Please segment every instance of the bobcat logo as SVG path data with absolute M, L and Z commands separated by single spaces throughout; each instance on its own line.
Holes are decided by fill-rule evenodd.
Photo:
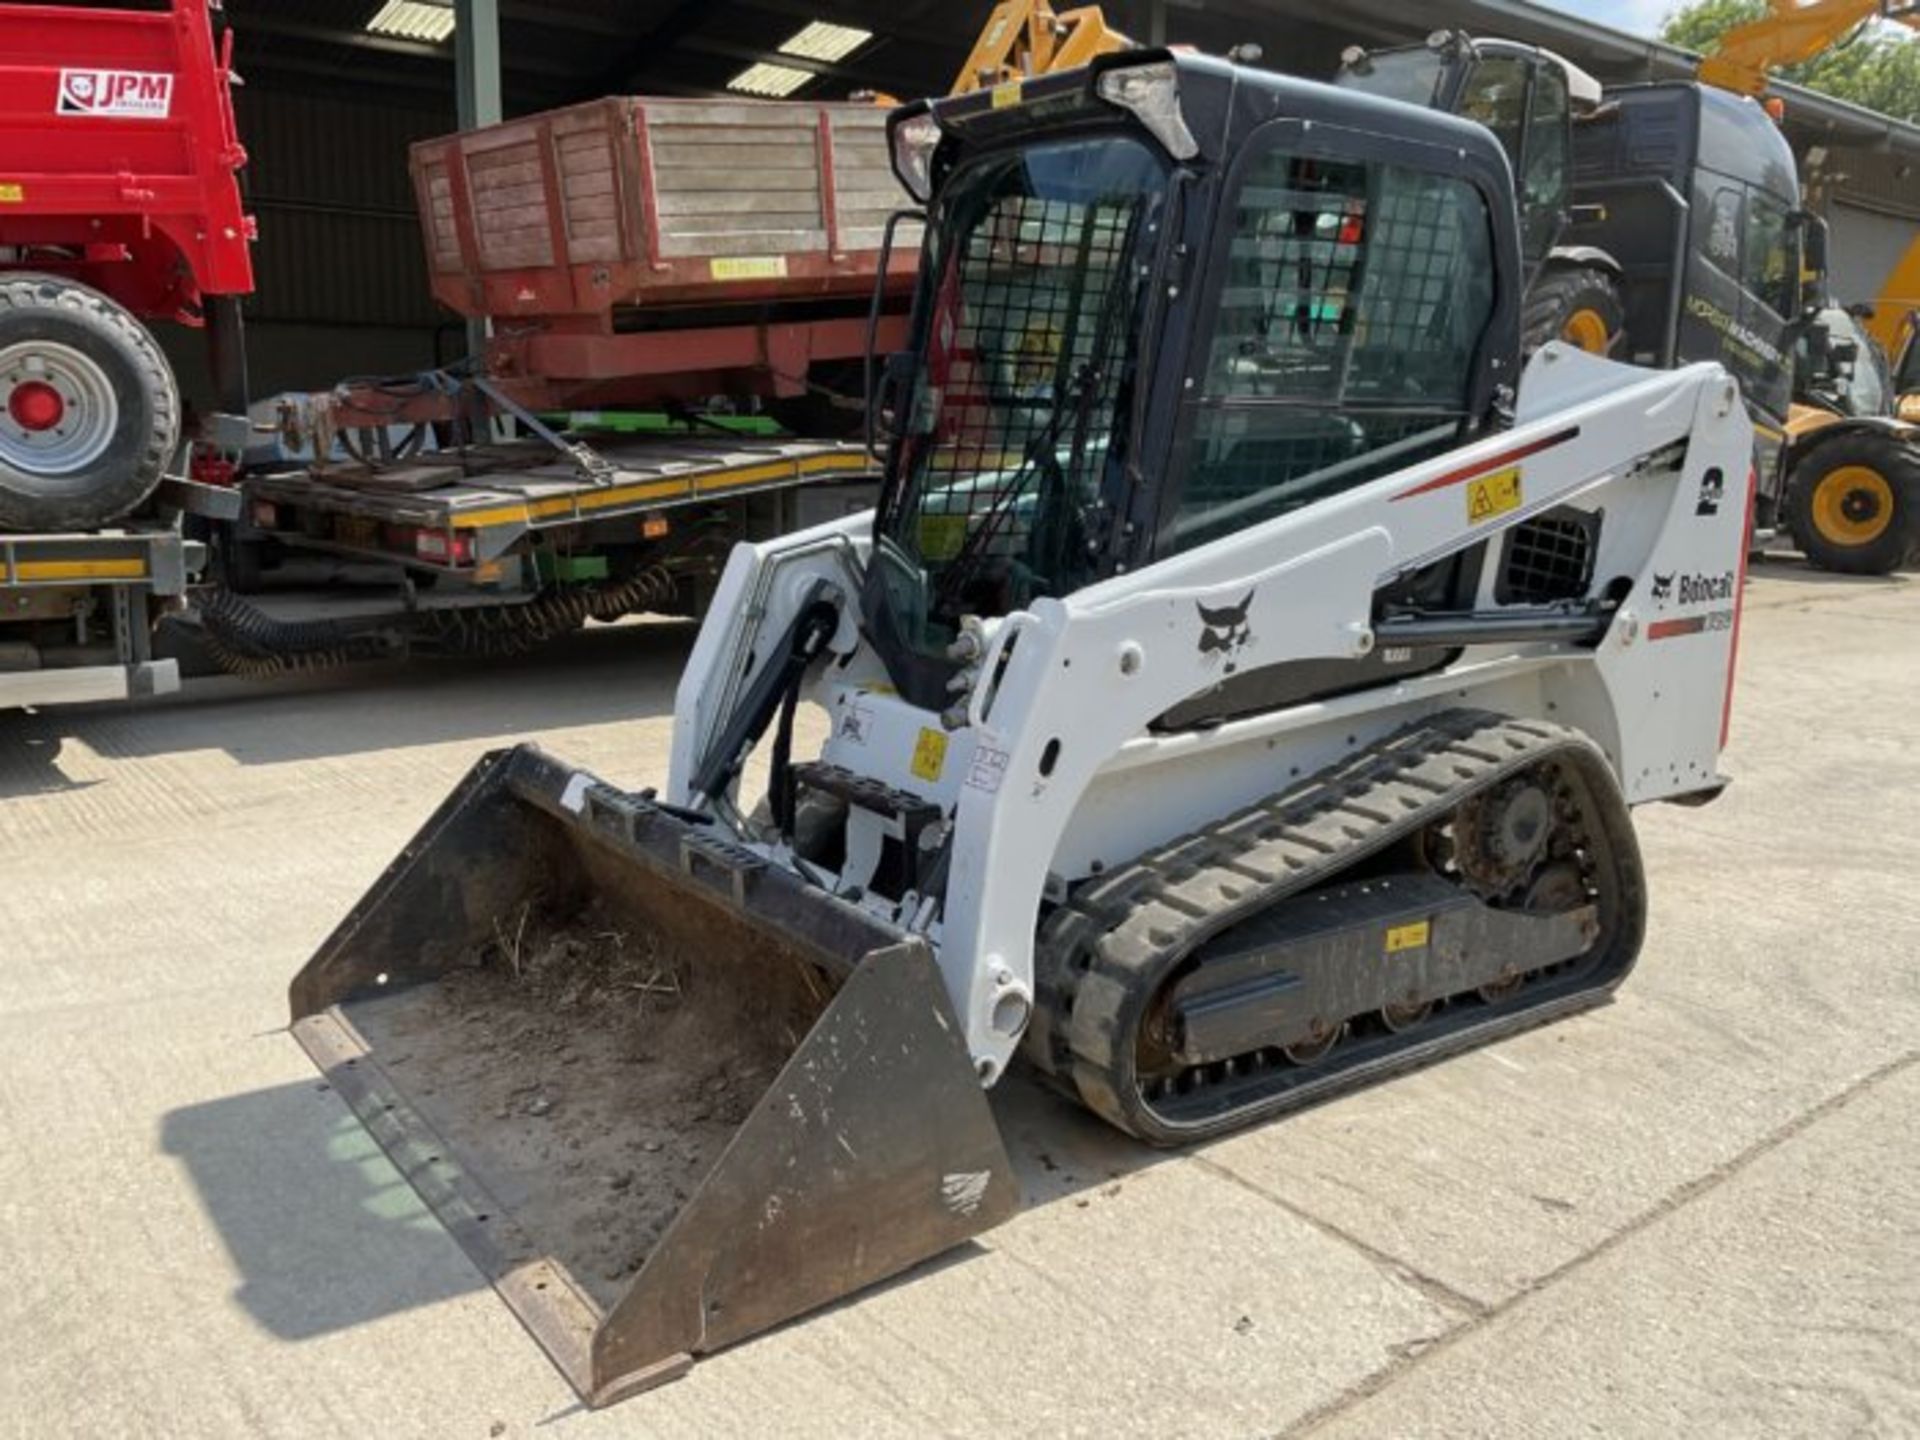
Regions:
M 1228 673 L 1236 669 L 1234 657 L 1251 642 L 1253 637 L 1247 619 L 1256 592 L 1250 591 L 1238 605 L 1211 608 L 1196 603 L 1202 627 L 1198 642 L 1198 650 L 1203 659 L 1210 661 L 1216 657 L 1223 662 Z
M 1661 575 L 1656 573 L 1653 577 L 1653 581 L 1651 589 L 1651 598 L 1656 602 L 1664 602 L 1670 597 L 1675 577 L 1673 574 Z

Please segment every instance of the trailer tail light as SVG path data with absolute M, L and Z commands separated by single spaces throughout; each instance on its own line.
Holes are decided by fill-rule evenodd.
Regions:
M 277 505 L 272 502 L 264 500 L 255 500 L 252 506 L 252 522 L 257 528 L 270 530 L 278 527 L 279 515 Z
M 443 531 L 422 529 L 416 535 L 415 550 L 418 557 L 436 564 L 458 566 L 471 565 L 474 557 L 474 537 L 471 531 Z
M 665 537 L 670 531 L 670 521 L 664 516 L 645 516 L 642 521 L 642 536 L 647 539 L 659 539 Z

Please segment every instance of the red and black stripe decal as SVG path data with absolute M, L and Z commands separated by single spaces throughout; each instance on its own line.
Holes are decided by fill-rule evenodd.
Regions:
M 1656 641 L 1689 634 L 1702 633 L 1707 627 L 1707 617 L 1702 615 L 1656 621 L 1649 624 L 1647 633 L 1649 641 Z
M 1391 497 L 1394 502 L 1452 487 L 1497 471 L 1577 438 L 1581 432 L 1579 426 L 1572 426 L 1558 432 L 1509 449 L 1497 455 L 1450 470 Z

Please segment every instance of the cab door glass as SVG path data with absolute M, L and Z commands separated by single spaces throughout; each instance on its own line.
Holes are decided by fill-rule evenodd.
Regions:
M 1739 274 L 1741 245 L 1741 212 L 1739 192 L 1730 187 L 1715 191 L 1709 211 L 1705 250 L 1706 258 L 1723 274 L 1732 278 Z
M 1553 64 L 1536 65 L 1525 142 L 1525 167 L 1520 179 L 1520 191 L 1523 251 L 1530 263 L 1542 259 L 1558 237 L 1567 204 L 1571 142 L 1568 92 L 1564 76 Z
M 1482 194 L 1465 180 L 1394 165 L 1320 159 L 1274 146 L 1250 165 L 1232 209 L 1212 335 L 1203 345 L 1205 387 L 1184 408 L 1184 480 L 1174 512 L 1161 529 L 1161 553 L 1192 548 L 1345 491 L 1451 447 L 1470 417 L 1468 399 L 1477 357 L 1494 309 L 1492 223 Z
M 1527 91 L 1530 66 L 1524 59 L 1511 56 L 1495 56 L 1478 61 L 1462 93 L 1459 110 L 1464 117 L 1476 121 L 1492 131 L 1506 153 L 1517 177 L 1522 174 L 1525 162 L 1524 141 L 1528 111 Z
M 1748 197 L 1741 275 L 1745 291 L 1782 320 L 1793 315 L 1796 309 L 1799 264 L 1795 233 L 1788 207 L 1770 196 L 1754 190 Z

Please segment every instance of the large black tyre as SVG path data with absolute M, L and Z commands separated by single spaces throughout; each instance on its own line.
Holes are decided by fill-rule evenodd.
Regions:
M 1920 540 L 1920 454 L 1912 444 L 1889 435 L 1853 432 L 1816 444 L 1794 462 L 1788 481 L 1786 505 L 1787 525 L 1802 553 L 1818 568 L 1847 574 L 1886 575 L 1903 565 Z
M 181 406 L 174 376 L 153 338 L 140 322 L 108 297 L 75 282 L 38 273 L 0 274 L 0 530 L 57 532 L 92 528 L 128 513 L 154 490 L 178 442 Z
M 1604 356 L 1613 354 L 1624 336 L 1625 308 L 1616 281 L 1605 271 L 1593 265 L 1548 264 L 1524 297 L 1522 318 L 1523 352 L 1529 356 L 1548 342 L 1558 340 L 1585 351 Z

